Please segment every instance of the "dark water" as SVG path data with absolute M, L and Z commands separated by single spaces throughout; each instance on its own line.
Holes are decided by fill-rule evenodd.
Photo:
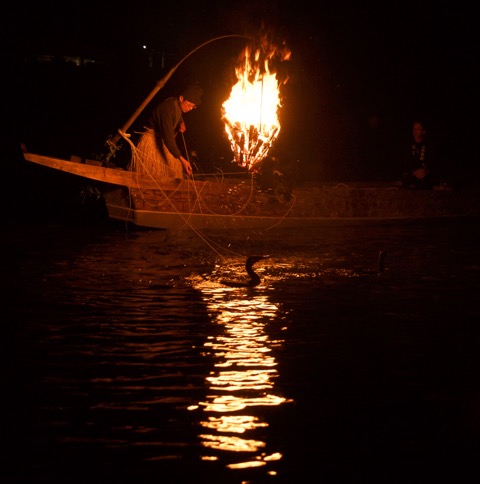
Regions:
M 337 227 L 269 237 L 264 234 L 232 234 L 227 238 L 202 239 L 193 234 L 168 237 L 157 231 L 130 231 L 122 227 L 91 227 L 56 224 L 6 228 L 3 233 L 2 322 L 2 398 L 0 482 L 23 483 L 155 482 L 168 483 L 393 483 L 478 482 L 480 423 L 479 349 L 480 235 L 478 220 L 410 224 Z M 263 280 L 257 288 L 231 288 L 218 283 L 223 278 L 242 276 L 245 257 L 255 252 L 272 256 L 255 266 Z M 385 271 L 376 275 L 378 251 L 386 250 Z

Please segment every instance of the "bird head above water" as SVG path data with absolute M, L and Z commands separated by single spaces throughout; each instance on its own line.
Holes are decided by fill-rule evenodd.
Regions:
M 254 287 L 259 285 L 261 281 L 260 277 L 253 269 L 254 264 L 261 260 L 266 259 L 270 257 L 270 255 L 252 255 L 247 258 L 245 265 L 246 272 L 250 276 L 250 280 L 225 280 L 221 281 L 221 283 L 230 287 Z

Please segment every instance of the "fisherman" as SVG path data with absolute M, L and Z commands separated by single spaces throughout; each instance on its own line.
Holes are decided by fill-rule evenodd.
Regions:
M 203 89 L 197 84 L 189 84 L 180 95 L 169 97 L 160 102 L 153 110 L 144 132 L 138 142 L 133 161 L 135 170 L 159 177 L 167 177 L 184 178 L 183 170 L 189 177 L 192 173 L 192 167 L 189 161 L 185 158 L 177 144 L 176 138 L 178 133 L 184 133 L 186 129 L 183 114 L 190 112 L 201 104 Z

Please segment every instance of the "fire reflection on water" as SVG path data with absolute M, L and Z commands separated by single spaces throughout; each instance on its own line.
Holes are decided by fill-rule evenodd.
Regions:
M 206 431 L 199 436 L 203 446 L 209 450 L 232 452 L 241 458 L 241 462 L 232 462 L 226 466 L 233 469 L 264 466 L 269 462 L 280 460 L 283 456 L 277 452 L 266 451 L 267 444 L 259 436 L 261 429 L 269 426 L 268 422 L 255 415 L 255 408 L 262 406 L 278 406 L 290 400 L 275 393 L 275 381 L 278 376 L 277 363 L 273 350 L 282 345 L 283 340 L 271 339 L 266 330 L 268 324 L 279 322 L 278 307 L 269 301 L 261 286 L 255 290 L 218 287 L 200 287 L 213 321 L 223 326 L 225 330 L 211 338 L 204 344 L 208 355 L 214 358 L 214 368 L 206 379 L 209 391 L 205 400 L 197 404 L 206 413 L 200 424 Z M 204 460 L 218 460 L 217 456 L 204 456 Z

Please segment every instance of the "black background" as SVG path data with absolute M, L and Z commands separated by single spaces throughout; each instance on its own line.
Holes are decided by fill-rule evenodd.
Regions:
M 291 179 L 338 180 L 398 180 L 400 152 L 410 140 L 412 122 L 419 117 L 425 121 L 428 133 L 440 152 L 440 168 L 445 177 L 466 181 L 478 176 L 478 42 L 477 15 L 472 2 L 414 1 L 390 2 L 346 1 L 316 3 L 268 1 L 242 2 L 182 2 L 168 6 L 155 2 L 121 5 L 108 2 L 56 3 L 12 5 L 2 22 L 6 104 L 3 133 L 14 151 L 20 141 L 26 143 L 30 151 L 66 156 L 73 154 L 88 156 L 103 149 L 104 141 L 123 125 L 169 69 L 203 43 L 221 36 L 236 35 L 257 36 L 267 30 L 277 42 L 285 42 L 292 52 L 291 60 L 278 67 L 289 80 L 282 89 L 283 107 L 279 114 L 282 128 L 274 150 Z M 188 115 L 187 149 L 195 149 L 206 170 L 231 167 L 232 155 L 221 123 L 221 106 L 235 80 L 233 63 L 246 44 L 245 37 L 229 37 L 208 44 L 187 57 L 157 97 L 169 95 L 186 83 L 199 80 L 205 91 L 203 106 Z M 77 69 L 61 61 L 46 63 L 32 62 L 40 55 L 48 55 L 61 59 L 68 55 L 96 59 L 97 65 Z M 129 131 L 140 129 L 148 106 Z

